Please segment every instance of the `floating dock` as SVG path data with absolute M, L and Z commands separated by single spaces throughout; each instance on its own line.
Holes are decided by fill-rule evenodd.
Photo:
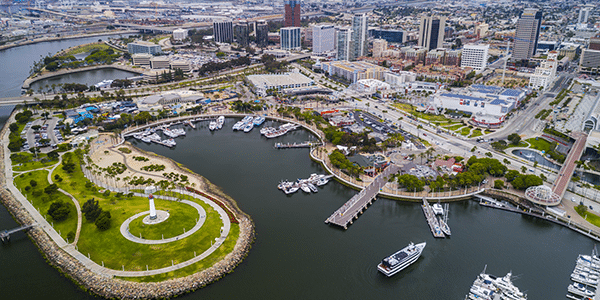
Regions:
M 434 237 L 439 238 L 445 238 L 445 234 L 442 231 L 437 218 L 431 207 L 425 198 L 423 198 L 423 201 L 422 208 L 428 224 L 432 233 Z

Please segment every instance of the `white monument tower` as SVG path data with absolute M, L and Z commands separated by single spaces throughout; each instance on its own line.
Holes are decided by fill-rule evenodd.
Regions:
M 149 200 L 150 211 L 150 215 L 149 216 L 150 220 L 155 220 L 157 217 L 157 215 L 154 202 L 154 198 L 152 194 L 149 194 L 148 198 Z

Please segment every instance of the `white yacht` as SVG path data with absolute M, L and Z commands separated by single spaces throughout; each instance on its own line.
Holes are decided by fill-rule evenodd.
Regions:
M 209 124 L 209 130 L 213 131 L 214 130 L 216 129 L 217 125 L 218 124 L 214 121 L 211 121 Z
M 309 188 L 313 193 L 317 193 L 318 191 L 317 187 L 313 184 L 309 182 L 308 184 L 307 182 L 307 185 Z
M 434 203 L 432 207 L 433 212 L 437 215 L 442 215 L 444 214 L 444 210 L 441 204 L 439 203 Z
M 250 122 L 251 123 L 247 123 L 243 128 L 243 131 L 247 133 L 248 132 L 249 132 L 253 129 L 254 125 L 254 124 Z
M 423 250 L 426 245 L 426 242 L 421 243 L 416 245 L 411 242 L 408 246 L 389 256 L 383 259 L 377 267 L 379 271 L 386 275 L 386 276 L 390 277 L 404 269 L 416 261 L 420 256 Z
M 302 183 L 300 184 L 300 188 L 303 192 L 307 193 L 311 193 L 311 191 L 307 184 L 306 183 Z
M 568 292 L 572 293 L 576 295 L 587 297 L 593 297 L 596 293 L 592 291 L 587 289 L 585 285 L 578 283 L 573 283 L 568 286 Z
M 598 280 L 597 279 L 593 279 L 585 275 L 581 274 L 573 274 L 572 273 L 571 278 L 573 281 L 588 285 L 596 285 L 598 284 Z

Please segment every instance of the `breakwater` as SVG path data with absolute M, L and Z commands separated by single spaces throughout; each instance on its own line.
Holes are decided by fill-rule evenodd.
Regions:
M 205 184 L 207 192 L 227 206 L 239 222 L 239 236 L 232 252 L 226 255 L 225 258 L 205 270 L 185 277 L 172 279 L 160 282 L 133 282 L 109 276 L 96 269 L 92 270 L 71 254 L 74 250 L 72 245 L 61 247 L 45 232 L 43 227 L 39 226 L 32 228 L 28 233 L 29 237 L 33 240 L 48 262 L 79 285 L 83 289 L 107 298 L 134 299 L 153 299 L 168 298 L 183 294 L 203 287 L 219 279 L 234 269 L 245 257 L 248 253 L 254 240 L 254 226 L 250 217 L 241 211 L 233 200 L 203 177 L 193 174 L 201 179 Z M 0 198 L 5 207 L 20 224 L 31 224 L 36 222 L 30 213 L 16 197 L 5 188 L 0 190 Z M 0 148 L 0 167 L 4 170 L 7 160 L 5 156 L 10 154 L 5 146 Z M 0 176 L 0 183 L 5 186 L 13 182 L 7 182 L 4 171 Z M 3 138 L 7 138 L 8 132 L 8 126 L 4 126 L 0 134 Z M 14 120 L 14 111 L 7 124 Z M 187 173 L 190 171 L 180 170 Z

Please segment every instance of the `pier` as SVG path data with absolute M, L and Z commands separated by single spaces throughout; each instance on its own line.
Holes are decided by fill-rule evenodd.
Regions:
M 30 225 L 26 225 L 16 228 L 9 230 L 0 231 L 0 241 L 4 243 L 9 241 L 11 233 L 12 234 L 21 231 L 27 230 L 36 225 L 32 224 Z
M 277 149 L 281 149 L 300 148 L 309 148 L 313 146 L 317 146 L 321 144 L 320 143 L 310 142 L 311 141 L 308 141 L 300 143 L 293 142 L 295 143 L 275 143 L 274 147 Z
M 436 216 L 431 207 L 425 198 L 423 198 L 423 201 L 422 208 L 428 224 L 432 233 L 434 237 L 439 238 L 444 238 L 445 236 L 441 229 L 438 221 Z
M 327 224 L 333 224 L 347 229 L 348 225 L 353 223 L 354 219 L 357 219 L 359 215 L 366 209 L 368 205 L 372 203 L 380 191 L 381 187 L 387 183 L 388 177 L 389 175 L 397 173 L 399 169 L 399 167 L 391 163 L 380 175 L 375 178 L 375 180 L 360 192 L 354 196 L 341 207 L 332 214 L 325 222 Z

